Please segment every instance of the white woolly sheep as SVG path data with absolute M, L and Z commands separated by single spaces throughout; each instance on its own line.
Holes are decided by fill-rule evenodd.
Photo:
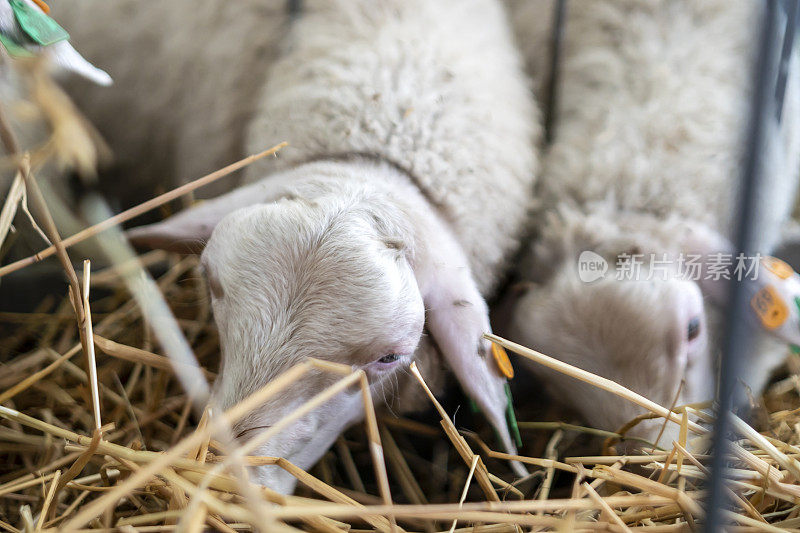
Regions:
M 534 107 L 502 8 L 495 0 L 306 2 L 303 16 L 295 23 L 286 52 L 272 68 L 247 133 L 249 150 L 258 150 L 286 139 L 290 144 L 277 159 L 247 172 L 247 185 L 158 224 L 132 230 L 131 237 L 138 243 L 169 246 L 208 240 L 201 259 L 211 288 L 213 309 L 220 332 L 223 362 L 215 393 L 220 407 L 227 408 L 308 355 L 341 362 L 366 371 L 377 396 L 416 357 L 431 373 L 438 364 L 438 352 L 499 433 L 506 450 L 513 450 L 505 419 L 504 381 L 491 359 L 483 333 L 490 329 L 484 296 L 491 293 L 517 246 L 531 201 L 536 165 L 534 147 L 538 132 Z M 261 447 L 258 454 L 284 456 L 302 468 L 311 467 L 344 428 L 364 416 L 357 390 L 341 394 Z M 244 438 L 273 423 L 336 379 L 321 373 L 298 384 L 234 428 Z M 295 479 L 274 467 L 258 467 L 258 481 L 285 492 L 293 490 Z M 395 405 L 403 410 L 420 405 L 404 395 Z
M 724 280 L 708 280 L 714 253 L 730 253 L 737 184 L 741 174 L 743 134 L 748 116 L 752 61 L 757 40 L 758 2 L 703 1 L 574 0 L 568 3 L 554 141 L 544 157 L 533 224 L 535 233 L 521 268 L 521 277 L 533 285 L 517 302 L 510 334 L 513 340 L 618 382 L 664 405 L 671 405 L 684 379 L 677 404 L 711 399 L 714 394 L 714 359 L 718 346 L 718 310 L 705 303 L 724 304 Z M 779 153 L 771 154 L 769 174 L 774 178 L 761 201 L 770 206 L 769 220 L 761 221 L 762 250 L 769 251 L 776 243 L 780 227 L 790 213 L 797 183 L 799 154 L 797 122 L 800 117 L 797 68 L 794 64 L 785 103 L 779 146 L 791 168 L 780 167 Z M 643 410 L 615 396 L 533 364 L 557 397 L 565 400 L 593 424 L 614 431 Z M 744 378 L 755 393 L 763 386 L 770 372 L 785 356 L 787 346 L 763 335 Z M 605 277 L 591 283 L 581 282 L 577 266 L 581 252 L 595 251 L 611 265 Z M 639 281 L 615 280 L 615 264 L 622 254 L 643 254 L 644 262 Z M 699 283 L 677 274 L 678 258 L 701 252 L 706 260 Z M 648 268 L 649 254 L 668 254 L 669 272 Z M 641 424 L 633 433 L 654 439 L 663 421 Z M 761 267 L 759 274 L 763 280 L 771 274 Z M 671 444 L 669 431 L 660 443 Z

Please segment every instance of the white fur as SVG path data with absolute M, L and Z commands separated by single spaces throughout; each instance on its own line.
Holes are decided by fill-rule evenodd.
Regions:
M 587 285 L 578 280 L 577 257 L 584 250 L 594 250 L 614 265 L 619 253 L 668 254 L 729 252 L 737 184 L 741 174 L 743 133 L 748 115 L 752 60 L 755 48 L 759 4 L 752 2 L 658 0 L 649 3 L 629 0 L 573 0 L 568 3 L 554 144 L 546 154 L 539 192 L 542 207 L 533 215 L 534 236 L 521 270 L 522 277 L 537 284 L 518 302 L 512 328 L 515 340 L 616 381 L 668 407 L 674 400 L 682 378 L 686 380 L 677 404 L 709 399 L 714 395 L 713 358 L 718 348 L 718 312 L 700 297 L 700 287 L 708 299 L 720 298 L 720 283 L 696 283 L 680 279 L 632 282 L 607 279 Z M 767 174 L 772 180 L 762 201 L 770 206 L 768 219 L 757 222 L 761 252 L 770 250 L 778 239 L 780 226 L 788 217 L 797 184 L 799 153 L 797 124 L 800 98 L 795 64 L 784 108 L 785 127 L 776 145 L 786 152 L 788 167 L 778 167 L 780 156 L 770 153 Z M 579 410 L 592 423 L 613 431 L 642 410 L 608 393 L 535 366 L 558 396 Z M 786 347 L 763 336 L 756 351 L 745 381 L 756 391 L 764 385 L 769 370 L 782 360 Z M 701 335 L 689 342 L 686 327 L 692 316 L 701 320 Z M 654 439 L 661 424 L 655 422 L 634 431 Z M 670 445 L 669 431 L 660 444 Z
M 484 298 L 495 286 L 517 244 L 531 198 L 536 167 L 533 148 L 538 134 L 531 100 L 500 4 L 490 0 L 305 2 L 304 14 L 294 27 L 285 53 L 272 69 L 248 131 L 248 148 L 254 152 L 286 139 L 292 144 L 277 158 L 247 172 L 248 185 L 156 225 L 135 230 L 131 236 L 140 242 L 166 246 L 210 238 L 201 259 L 208 277 L 223 350 L 223 367 L 215 391 L 222 408 L 231 406 L 293 364 L 311 355 L 365 369 L 378 399 L 416 356 L 427 370 L 436 368 L 437 350 L 501 435 L 505 449 L 513 450 L 504 417 L 504 387 L 481 335 L 490 329 Z M 283 455 L 303 468 L 311 467 L 344 428 L 364 415 L 355 389 L 336 398 L 260 448 L 259 455 Z M 273 423 L 336 379 L 318 372 L 266 406 L 235 428 L 245 436 Z M 291 492 L 295 479 L 267 466 L 255 473 L 261 482 Z M 378 361 L 390 353 L 401 356 L 393 365 Z M 420 405 L 411 399 L 395 404 L 402 409 Z M 421 337 L 424 323 L 431 337 Z

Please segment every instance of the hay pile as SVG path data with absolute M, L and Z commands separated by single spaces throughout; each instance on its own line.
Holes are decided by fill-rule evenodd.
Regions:
M 160 531 L 181 528 L 248 529 L 270 523 L 268 528 L 335 531 L 392 529 L 392 521 L 406 531 L 447 531 L 457 518 L 456 530 L 481 522 L 480 531 L 513 531 L 515 525 L 567 530 L 691 530 L 702 521 L 702 484 L 707 475 L 709 438 L 704 427 L 691 423 L 689 415 L 710 419 L 696 408 L 677 408 L 672 415 L 684 428 L 680 442 L 666 450 L 627 456 L 601 455 L 561 458 L 556 441 L 563 435 L 588 431 L 571 425 L 519 422 L 527 443 L 543 432 L 554 437 L 538 455 L 517 458 L 529 465 L 533 479 L 514 482 L 505 463 L 509 456 L 490 450 L 491 434 L 460 433 L 442 410 L 443 427 L 387 415 L 348 432 L 309 475 L 281 459 L 247 456 L 242 462 L 252 464 L 274 463 L 301 478 L 300 496 L 285 497 L 259 487 L 245 488 L 235 466 L 227 471 L 217 468 L 231 453 L 228 434 L 212 434 L 209 416 L 198 419 L 167 358 L 154 345 L 152 335 L 115 267 L 92 274 L 90 304 L 97 371 L 87 372 L 73 309 L 68 297 L 46 299 L 34 313 L 0 313 L 3 330 L 0 423 L 0 526 L 15 531 L 57 527 Z M 772 385 L 759 412 L 763 435 L 741 422 L 731 485 L 730 518 L 744 527 L 800 528 L 800 507 L 794 504 L 800 493 L 800 463 L 800 379 L 794 373 Z M 196 259 L 158 252 L 141 255 L 141 262 L 160 274 L 155 278 L 211 382 L 217 365 L 217 339 Z M 314 362 L 296 368 L 255 396 L 265 397 L 275 387 L 301 377 Z M 359 386 L 364 377 L 345 369 L 331 369 L 342 373 L 342 386 Z M 95 432 L 92 384 L 95 374 L 102 432 Z M 242 408 L 223 415 L 229 421 L 258 403 L 258 397 Z M 371 453 L 382 449 L 376 467 Z
M 421 394 L 427 394 L 438 416 L 431 420 L 412 420 L 375 412 L 364 373 L 323 361 L 308 361 L 292 369 L 224 414 L 198 408 L 185 386 L 202 402 L 218 366 L 218 340 L 196 259 L 157 251 L 132 259 L 119 234 L 102 245 L 114 265 L 92 272 L 90 262 L 76 273 L 42 197 L 36 194 L 34 173 L 19 146 L 7 145 L 44 232 L 55 245 L 44 254 L 0 268 L 0 275 L 32 264 L 46 255 L 58 255 L 69 283 L 30 313 L 0 313 L 0 509 L 0 527 L 14 532 L 53 528 L 134 531 L 264 530 L 269 531 L 584 531 L 695 531 L 703 524 L 703 487 L 708 475 L 711 415 L 707 404 L 667 409 L 608 381 L 496 337 L 489 338 L 508 349 L 620 395 L 681 426 L 681 438 L 662 450 L 644 444 L 635 455 L 615 455 L 614 443 L 623 436 L 558 422 L 521 421 L 523 455 L 513 457 L 490 449 L 491 431 L 485 427 L 480 434 L 459 430 L 451 418 L 453 411 L 440 405 L 416 370 Z M 798 357 L 792 356 L 789 375 L 773 385 L 753 413 L 757 431 L 737 417 L 727 516 L 739 529 L 800 530 L 800 385 Z M 262 439 L 346 387 L 362 387 L 367 421 L 346 433 L 311 472 L 304 472 L 282 458 L 253 457 L 230 437 L 230 424 L 310 370 L 340 373 L 340 381 L 262 435 Z M 244 465 L 273 464 L 300 478 L 298 495 L 288 497 L 249 483 Z M 122 222 L 251 162 L 252 157 L 64 241 L 71 244 Z M 576 435 L 608 437 L 604 446 L 594 440 L 595 455 L 570 456 L 565 442 Z M 513 458 L 526 463 L 532 475 L 515 481 L 506 463 Z M 159 343 L 167 329 L 187 339 L 187 345 Z M 200 366 L 176 350 L 189 345 Z

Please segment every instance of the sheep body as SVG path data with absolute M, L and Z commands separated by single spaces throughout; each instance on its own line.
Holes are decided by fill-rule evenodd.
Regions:
M 540 135 L 530 127 L 532 109 L 518 110 L 526 85 L 519 80 L 506 80 L 506 72 L 518 66 L 517 53 L 497 49 L 509 46 L 507 38 L 496 39 L 506 26 L 501 6 L 467 3 L 452 14 L 445 3 L 401 8 L 391 2 L 361 4 L 306 2 L 292 37 L 286 42 L 289 20 L 283 0 L 239 2 L 234 10 L 226 1 L 187 6 L 182 2 L 160 3 L 142 11 L 135 0 L 58 2 L 53 12 L 82 44 L 84 55 L 109 70 L 117 85 L 107 90 L 75 81 L 68 86 L 72 95 L 109 141 L 117 161 L 105 185 L 123 205 L 144 200 L 167 179 L 191 179 L 220 167 L 234 159 L 287 139 L 292 146 L 281 153 L 278 163 L 257 166 L 247 172 L 245 182 L 261 178 L 266 170 L 281 169 L 307 158 L 358 152 L 372 153 L 397 162 L 414 175 L 430 199 L 441 206 L 467 250 L 481 289 L 492 290 L 517 245 L 531 197 L 530 188 L 536 171 L 529 143 Z M 416 21 L 426 15 L 441 21 L 435 35 L 414 34 Z M 205 198 L 231 189 L 240 182 L 235 177 L 198 191 Z M 369 79 L 374 94 L 359 94 L 358 77 Z M 490 168 L 496 182 L 469 178 Z M 393 32 L 414 35 L 403 43 L 393 39 Z M 363 47 L 379 33 L 384 45 Z M 379 23 L 388 15 L 396 19 L 391 29 Z M 332 86 L 327 92 L 316 91 L 322 78 Z M 453 174 L 450 162 L 458 160 L 463 172 Z M 458 113 L 441 113 L 446 105 L 460 108 Z M 465 46 L 458 47 L 465 33 L 474 36 Z M 423 58 L 415 50 L 431 46 L 432 50 Z M 448 65 L 424 64 L 442 60 Z M 426 118 L 437 113 L 435 124 Z M 406 76 L 403 86 L 393 84 Z M 307 66 L 295 69 L 298 60 Z
M 607 199 L 611 193 L 618 208 L 642 211 L 661 217 L 672 215 L 705 223 L 729 235 L 735 198 L 735 182 L 740 172 L 742 136 L 747 122 L 752 63 L 758 11 L 753 2 L 663 2 L 643 3 L 627 1 L 577 2 L 569 10 L 561 71 L 559 122 L 556 127 L 558 139 L 548 155 L 547 178 L 539 182 L 545 204 L 569 199 L 580 205 Z M 776 210 L 784 220 L 794 197 L 791 180 L 781 180 Z M 786 113 L 789 127 L 796 129 L 791 113 L 796 109 L 796 91 L 789 91 Z M 797 151 L 797 134 L 793 131 L 785 137 L 790 148 Z
M 579 281 L 576 261 L 583 250 L 592 250 L 610 262 L 611 276 L 619 254 L 667 254 L 672 260 L 672 277 L 679 254 L 729 252 L 742 162 L 742 143 L 749 110 L 752 59 L 754 55 L 760 4 L 754 2 L 688 1 L 572 0 L 568 5 L 563 46 L 554 142 L 545 156 L 537 197 L 541 203 L 533 217 L 534 235 L 521 266 L 522 277 L 537 284 L 517 305 L 512 334 L 525 343 L 617 381 L 668 406 L 674 400 L 682 377 L 687 377 L 678 403 L 708 399 L 713 396 L 713 367 L 706 352 L 716 353 L 719 315 L 710 307 L 706 314 L 696 286 L 676 279 L 660 284 L 647 281 L 614 283 L 606 279 L 590 285 Z M 769 251 L 777 242 L 795 197 L 800 156 L 798 70 L 794 63 L 784 106 L 782 131 L 771 133 L 790 165 L 781 168 L 779 153 L 769 153 L 766 174 L 773 178 L 758 200 L 769 206 L 768 217 L 756 222 L 761 251 Z M 640 409 L 545 371 L 550 384 L 594 423 L 616 429 Z M 747 381 L 757 390 L 785 352 L 785 347 L 763 337 Z M 702 315 L 702 328 L 711 330 L 698 345 L 684 340 L 689 312 Z M 699 282 L 707 296 L 719 296 L 720 287 Z
M 493 288 L 517 245 L 531 199 L 531 189 L 535 172 L 532 143 L 536 141 L 532 107 L 519 105 L 529 101 L 524 81 L 508 77 L 520 65 L 508 39 L 504 12 L 498 4 L 472 1 L 462 3 L 454 13 L 449 3 L 384 1 L 371 3 L 345 3 L 307 2 L 303 17 L 290 37 L 287 53 L 274 66 L 258 111 L 250 126 L 250 152 L 285 139 L 291 143 L 279 156 L 279 169 L 310 159 L 369 153 L 397 164 L 414 177 L 421 190 L 447 220 L 467 253 L 475 277 L 485 295 Z M 436 32 L 422 33 L 421 20 L 437 20 Z M 245 180 L 260 178 L 267 164 L 249 169 Z
M 116 165 L 106 185 L 124 205 L 145 199 L 172 176 L 188 180 L 220 167 L 234 159 L 287 139 L 292 146 L 281 153 L 278 164 L 261 165 L 246 172 L 245 182 L 263 177 L 265 171 L 287 167 L 306 158 L 357 152 L 378 154 L 398 163 L 415 175 L 432 200 L 439 204 L 465 246 L 481 289 L 492 289 L 519 242 L 519 232 L 531 199 L 530 187 L 536 171 L 529 143 L 540 134 L 530 128 L 532 109 L 518 110 L 525 86 L 520 80 L 506 80 L 506 73 L 518 64 L 517 54 L 498 49 L 498 32 L 505 31 L 505 15 L 499 6 L 468 3 L 449 14 L 447 4 L 414 4 L 414 9 L 383 1 L 367 4 L 304 2 L 302 14 L 289 42 L 285 42 L 289 20 L 283 0 L 239 2 L 234 10 L 227 1 L 188 6 L 181 2 L 160 3 L 142 11 L 135 0 L 58 2 L 54 12 L 81 42 L 83 54 L 112 73 L 117 85 L 110 89 L 89 87 L 84 83 L 70 83 L 71 94 L 105 135 L 116 155 Z M 435 17 L 440 23 L 435 35 L 414 34 L 416 21 L 423 16 Z M 198 191 L 202 197 L 218 195 L 240 183 L 234 178 Z M 358 76 L 370 79 L 374 94 L 359 94 Z M 469 177 L 491 168 L 495 183 Z M 383 33 L 384 45 L 364 47 L 378 32 Z M 399 45 L 392 32 L 407 32 L 414 36 Z M 460 109 L 458 114 L 444 113 L 441 99 Z M 322 77 L 331 84 L 331 91 L 315 91 Z M 379 24 L 388 15 L 395 19 L 393 29 Z M 417 48 L 434 47 L 425 57 L 418 57 Z M 451 161 L 458 161 L 464 172 L 452 173 Z M 475 37 L 459 49 L 464 33 Z M 432 112 L 440 116 L 434 125 L 426 119 Z M 391 85 L 406 76 L 403 88 Z M 319 113 L 323 107 L 339 118 Z M 446 67 L 425 62 L 446 61 Z M 456 69 L 460 75 L 452 77 L 447 70 Z M 295 69 L 298 60 L 307 66 Z M 499 47 L 508 47 L 507 37 Z

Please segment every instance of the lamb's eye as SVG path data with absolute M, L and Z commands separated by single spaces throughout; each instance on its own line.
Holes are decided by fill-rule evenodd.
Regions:
M 400 358 L 400 355 L 392 353 L 387 355 L 383 357 L 378 360 L 379 363 L 387 364 L 392 363 L 396 361 Z
M 699 317 L 693 317 L 689 322 L 687 328 L 687 338 L 690 342 L 695 339 L 699 336 L 700 332 L 701 325 Z

